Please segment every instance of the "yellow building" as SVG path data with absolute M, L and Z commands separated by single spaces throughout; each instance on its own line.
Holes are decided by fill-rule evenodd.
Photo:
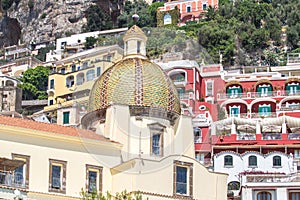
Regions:
M 80 119 L 83 114 L 85 114 L 85 109 L 90 90 L 96 78 L 100 76 L 106 69 L 114 63 L 122 58 L 123 54 L 123 50 L 117 45 L 112 46 L 98 47 L 87 51 L 81 52 L 56 62 L 52 72 L 49 76 L 48 81 L 48 105 L 44 109 L 44 113 L 47 113 L 51 115 L 53 121 L 60 125 L 76 126 L 80 123 Z

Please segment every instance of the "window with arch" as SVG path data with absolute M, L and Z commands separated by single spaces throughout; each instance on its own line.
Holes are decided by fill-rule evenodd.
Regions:
M 233 157 L 230 155 L 226 155 L 224 158 L 224 166 L 227 167 L 232 167 L 233 165 Z
M 249 156 L 248 161 L 249 167 L 257 167 L 257 157 L 255 156 Z
M 158 123 L 156 123 L 148 125 L 150 130 L 151 137 L 150 140 L 150 154 L 153 156 L 163 156 L 164 141 L 163 134 L 165 130 L 165 126 L 162 125 Z
M 90 81 L 94 79 L 95 77 L 95 73 L 94 69 L 90 69 L 92 70 L 87 71 L 86 76 L 87 81 Z
M 262 192 L 259 192 L 257 195 L 257 200 L 272 200 L 272 196 L 270 192 L 264 192 L 266 191 Z
M 281 157 L 279 156 L 274 156 L 273 159 L 273 166 L 276 167 L 281 167 Z
M 78 73 L 76 76 L 76 83 L 77 85 L 81 85 L 85 82 L 84 73 Z
M 240 183 L 237 181 L 233 181 L 229 183 L 228 184 L 228 190 L 239 190 L 240 188 Z
M 202 141 L 202 132 L 200 128 L 194 128 L 194 143 L 201 143 Z

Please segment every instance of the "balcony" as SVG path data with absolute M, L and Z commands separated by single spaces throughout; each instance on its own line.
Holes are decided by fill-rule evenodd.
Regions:
M 17 160 L 13 160 L 5 158 L 0 158 L 0 185 L 8 186 L 9 187 L 13 187 L 24 188 L 26 187 L 24 178 L 23 173 L 19 172 L 15 172 L 17 168 L 23 166 L 25 163 L 23 161 Z
M 172 80 L 175 86 L 178 87 L 185 87 L 186 86 L 186 82 L 185 77 L 179 77 L 181 78 L 176 77 L 178 78 L 172 79 Z
M 299 175 L 297 174 L 293 174 L 287 175 L 280 173 L 275 173 L 271 174 L 261 172 L 262 174 L 245 175 L 246 182 L 249 183 L 282 183 L 299 182 Z M 255 172 L 258 173 L 260 172 Z
M 194 136 L 194 143 L 202 143 L 202 136 Z
M 277 116 L 276 113 L 277 112 L 266 112 L 264 113 L 251 113 L 251 118 L 275 118 Z
M 179 99 L 182 100 L 186 100 L 193 99 L 193 93 L 192 92 L 190 93 L 179 93 Z
M 300 95 L 300 92 L 290 93 L 290 91 L 286 90 L 276 90 L 278 91 L 273 91 L 265 93 L 255 92 L 249 92 L 237 94 L 231 94 L 221 93 L 217 93 L 217 100 L 223 100 L 240 98 L 243 99 L 251 99 L 269 97 L 278 97 L 295 96 Z

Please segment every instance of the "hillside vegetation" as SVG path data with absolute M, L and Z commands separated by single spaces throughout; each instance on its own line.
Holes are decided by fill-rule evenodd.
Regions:
M 159 1 L 150 6 L 141 0 L 132 2 L 125 2 L 124 11 L 122 15 L 118 17 L 118 27 L 131 25 L 130 16 L 136 11 L 141 19 L 137 24 L 142 27 L 148 27 L 148 31 L 150 56 L 157 56 L 165 52 L 170 50 L 170 46 L 175 46 L 173 50 L 177 48 L 178 44 L 183 39 L 193 39 L 198 41 L 200 54 L 205 53 L 206 56 L 198 55 L 197 58 L 206 58 L 208 54 L 211 59 L 204 62 L 219 62 L 221 53 L 223 56 L 223 66 L 259 65 L 258 64 L 275 66 L 277 65 L 285 65 L 287 52 L 300 52 L 300 0 L 237 0 L 233 1 L 227 0 L 220 0 L 218 9 L 209 7 L 201 20 L 197 22 L 189 22 L 186 26 L 180 27 L 171 27 L 161 28 L 157 31 L 149 29 L 149 27 L 155 27 L 154 19 L 152 10 L 163 4 Z M 179 31 L 175 29 L 184 31 L 185 36 L 180 38 L 173 34 L 183 34 Z

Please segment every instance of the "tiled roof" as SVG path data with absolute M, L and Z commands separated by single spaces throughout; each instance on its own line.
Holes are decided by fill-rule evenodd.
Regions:
M 0 125 L 4 125 L 17 127 L 34 130 L 47 132 L 52 133 L 69 136 L 78 137 L 96 140 L 115 143 L 118 143 L 93 132 L 88 130 L 71 127 L 61 126 L 56 124 L 52 124 L 40 122 L 18 118 L 9 117 L 0 115 Z

